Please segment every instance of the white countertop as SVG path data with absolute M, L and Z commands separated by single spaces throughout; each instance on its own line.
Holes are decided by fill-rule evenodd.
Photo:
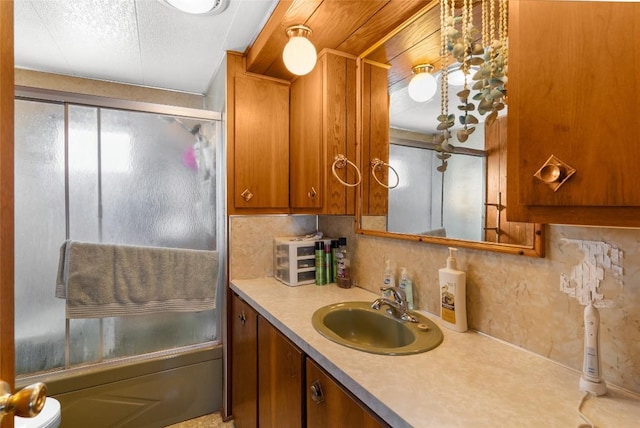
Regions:
M 425 353 L 401 356 L 378 355 L 351 349 L 328 340 L 315 331 L 311 323 L 311 316 L 316 309 L 329 304 L 345 301 L 372 301 L 379 296 L 360 288 L 342 289 L 333 284 L 323 286 L 309 285 L 289 287 L 271 277 L 248 280 L 232 280 L 231 288 L 281 331 L 301 349 L 393 427 L 577 427 L 584 422 L 578 415 L 577 408 L 584 394 L 578 388 L 580 373 L 542 357 L 473 331 L 458 333 L 443 327 L 444 341 L 438 348 Z M 610 386 L 606 396 L 588 398 L 582 408 L 583 413 L 599 428 L 640 428 L 640 397 Z M 420 311 L 439 325 L 439 318 Z

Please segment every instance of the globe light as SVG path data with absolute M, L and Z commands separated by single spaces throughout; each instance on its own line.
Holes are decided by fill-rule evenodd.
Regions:
M 433 71 L 433 66 L 430 64 L 420 64 L 411 69 L 414 75 L 409 83 L 409 87 L 407 89 L 409 92 L 409 96 L 415 101 L 420 103 L 431 100 L 438 89 L 438 84 L 435 78 L 431 75 L 431 71 Z
M 283 52 L 283 60 L 286 67 L 292 73 L 298 75 L 304 75 L 313 70 L 317 60 L 317 53 L 314 45 L 308 38 L 312 31 L 308 27 L 301 25 L 290 27 L 286 30 L 289 40 L 285 46 Z
M 417 102 L 425 102 L 433 98 L 437 91 L 437 83 L 435 78 L 430 74 L 434 67 L 429 64 L 421 64 L 411 68 L 414 75 L 408 86 L 408 92 L 410 97 Z

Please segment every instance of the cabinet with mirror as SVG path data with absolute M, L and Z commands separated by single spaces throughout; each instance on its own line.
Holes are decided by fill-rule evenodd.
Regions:
M 417 102 L 409 97 L 407 87 L 412 75 L 412 68 L 418 64 L 440 65 L 440 10 L 438 2 L 433 2 L 360 55 L 359 93 L 361 97 L 360 134 L 361 149 L 360 164 L 363 176 L 368 178 L 360 190 L 357 232 L 363 234 L 540 257 L 544 256 L 543 227 L 538 224 L 506 222 L 508 206 L 506 187 L 506 109 L 500 112 L 500 118 L 490 125 L 483 124 L 483 118 L 464 144 L 457 142 L 445 169 L 441 168 L 443 161 L 437 156 L 435 135 L 439 134 L 437 117 L 441 114 L 440 96 L 438 92 L 430 101 Z M 388 120 L 375 122 L 370 118 L 374 100 L 387 99 Z M 450 102 L 449 111 L 455 113 L 459 103 L 457 93 L 463 88 L 450 79 L 448 94 Z M 385 137 L 387 144 L 382 149 L 372 135 L 379 135 L 381 131 L 373 129 L 381 122 L 389 125 Z M 386 69 L 386 79 L 382 80 L 366 71 L 373 64 L 378 64 L 377 70 Z M 384 164 L 372 162 L 375 157 Z M 435 76 L 439 87 L 439 77 L 436 71 Z M 381 106 L 375 105 L 379 115 Z

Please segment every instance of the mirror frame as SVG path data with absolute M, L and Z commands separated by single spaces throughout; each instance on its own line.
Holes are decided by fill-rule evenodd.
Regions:
M 362 216 L 363 190 L 362 186 L 357 186 L 357 194 L 355 214 L 355 233 L 368 236 L 386 238 L 398 239 L 406 241 L 421 242 L 431 244 L 449 246 L 517 255 L 521 255 L 541 258 L 545 256 L 545 226 L 537 223 L 531 224 L 533 231 L 533 244 L 530 246 L 500 243 L 485 241 L 474 241 L 452 238 L 423 235 L 416 235 L 392 232 L 362 229 Z M 364 62 L 367 55 L 411 24 L 426 12 L 434 6 L 431 4 L 418 12 L 357 57 L 357 80 L 356 84 L 357 104 L 356 126 L 357 152 L 357 164 L 361 170 L 363 165 L 362 152 L 363 132 L 362 101 L 363 85 L 361 73 L 363 60 Z

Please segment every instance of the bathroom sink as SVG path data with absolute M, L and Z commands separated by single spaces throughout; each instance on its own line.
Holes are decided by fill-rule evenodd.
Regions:
M 390 355 L 402 355 L 419 353 L 428 351 L 438 346 L 443 341 L 443 334 L 439 327 L 429 319 L 417 313 L 411 313 L 418 318 L 419 323 L 414 323 L 397 319 L 383 310 L 376 310 L 371 308 L 371 302 L 361 302 L 345 302 L 328 305 L 317 310 L 312 317 L 312 324 L 319 333 L 328 339 L 344 346 L 372 353 Z

